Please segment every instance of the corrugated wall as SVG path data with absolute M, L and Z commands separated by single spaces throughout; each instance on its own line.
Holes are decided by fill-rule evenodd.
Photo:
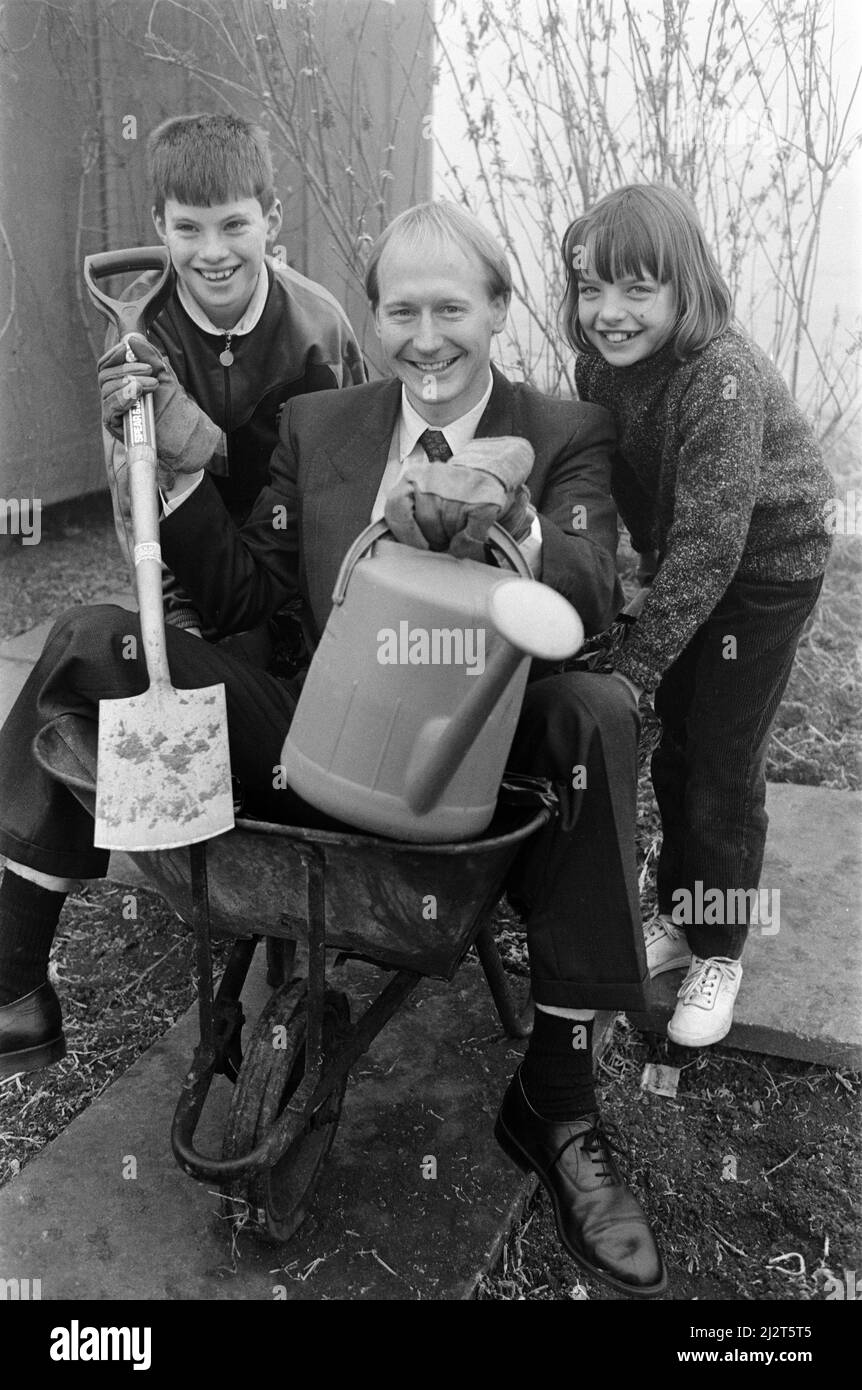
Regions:
M 281 240 L 291 264 L 331 288 L 347 309 L 359 332 L 368 331 L 357 275 L 357 249 L 403 207 L 431 195 L 430 140 L 422 138 L 422 121 L 430 107 L 431 41 L 427 0 L 322 0 L 311 7 L 293 0 L 155 0 L 71 0 L 60 6 L 40 0 L 6 0 L 0 14 L 0 498 L 38 497 L 46 505 L 103 488 L 94 361 L 101 344 L 103 324 L 88 304 L 79 278 L 82 259 L 89 251 L 154 242 L 144 166 L 145 136 L 162 118 L 184 111 L 234 109 L 270 128 L 285 219 Z

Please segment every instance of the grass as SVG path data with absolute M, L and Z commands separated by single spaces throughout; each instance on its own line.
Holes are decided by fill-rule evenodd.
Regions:
M 38 546 L 25 546 L 10 537 L 0 537 L 0 640 L 11 638 L 61 614 L 64 610 L 131 587 L 127 570 L 118 548 L 108 494 L 98 493 L 71 503 L 45 509 L 41 519 L 41 538 Z
M 62 999 L 67 1056 L 48 1071 L 0 1081 L 0 1185 L 16 1175 L 30 1158 L 59 1133 L 177 1021 L 195 1001 L 192 934 L 158 894 L 140 889 L 131 890 L 99 881 L 83 887 L 68 898 L 53 949 L 50 976 Z M 213 942 L 214 960 L 223 958 L 225 943 Z

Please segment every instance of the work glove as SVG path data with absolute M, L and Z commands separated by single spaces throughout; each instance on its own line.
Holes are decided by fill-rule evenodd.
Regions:
M 123 417 L 143 394 L 152 391 L 156 428 L 156 442 L 162 483 L 170 489 L 176 473 L 194 473 L 207 465 L 221 446 L 222 432 L 183 390 L 167 360 L 142 334 L 132 333 L 106 351 L 97 363 L 102 402 L 102 419 L 105 427 L 118 441 L 123 442 Z M 127 344 L 131 347 L 136 360 L 126 361 Z
M 448 461 L 421 462 L 407 469 L 387 498 L 384 517 L 397 540 L 419 549 L 446 550 L 460 558 L 483 559 L 488 530 L 493 523 L 501 524 L 518 542 L 529 536 L 535 515 L 525 483 L 534 463 L 534 449 L 521 437 L 475 438 Z

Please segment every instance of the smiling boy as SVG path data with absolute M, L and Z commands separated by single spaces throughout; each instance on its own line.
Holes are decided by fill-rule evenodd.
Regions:
M 170 472 L 189 475 L 207 469 L 233 519 L 241 525 L 266 479 L 269 460 L 278 438 L 278 421 L 285 401 L 297 395 L 362 383 L 366 376 L 359 346 L 344 312 L 327 290 L 268 255 L 282 224 L 282 207 L 275 193 L 271 160 L 264 132 L 236 116 L 204 114 L 171 118 L 152 131 L 147 148 L 155 230 L 170 254 L 175 277 L 171 295 L 149 330 L 149 341 L 135 334 L 132 345 L 138 361 L 128 363 L 112 329 L 99 368 L 106 462 L 120 543 L 129 558 L 131 529 L 122 417 L 142 392 L 153 391 L 160 463 Z M 168 571 L 164 583 L 166 619 L 174 625 L 200 631 L 201 618 Z M 137 282 L 125 293 L 133 299 L 151 276 Z

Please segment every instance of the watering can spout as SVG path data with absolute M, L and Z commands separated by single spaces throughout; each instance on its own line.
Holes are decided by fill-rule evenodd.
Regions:
M 505 691 L 521 662 L 533 657 L 559 661 L 575 653 L 583 642 L 583 628 L 577 613 L 563 597 L 543 584 L 519 578 L 501 581 L 490 594 L 487 607 L 494 626 L 506 641 L 496 647 L 467 697 L 450 717 L 429 720 L 420 732 L 405 774 L 405 800 L 416 814 L 426 814 L 437 803 Z
M 416 814 L 424 814 L 435 805 L 460 766 L 466 753 L 475 741 L 525 654 L 517 648 L 507 645 L 496 650 L 467 697 L 451 717 L 432 719 L 426 723 L 418 738 L 406 770 L 404 795 L 409 805 Z

